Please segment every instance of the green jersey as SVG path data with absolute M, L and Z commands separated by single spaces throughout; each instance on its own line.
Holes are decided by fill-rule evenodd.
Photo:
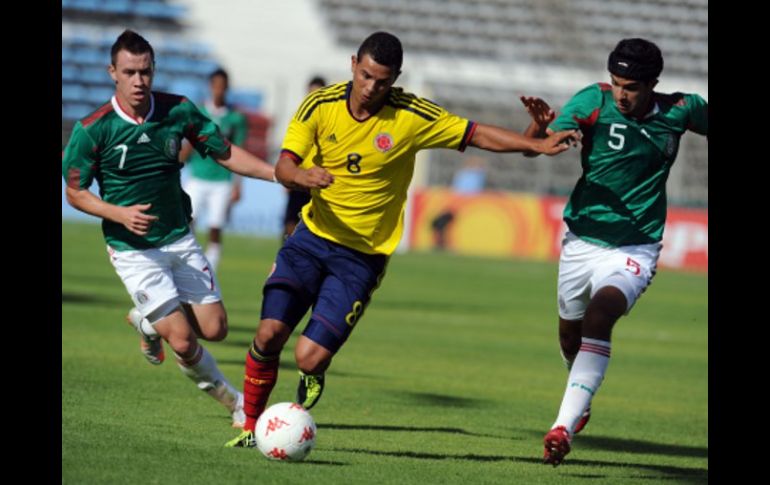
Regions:
M 224 154 L 230 143 L 220 135 L 217 126 L 184 97 L 159 92 L 151 94 L 149 111 L 144 122 L 140 124 L 121 109 L 115 97 L 87 117 L 77 122 L 62 157 L 62 173 L 69 187 L 76 189 L 87 189 L 96 178 L 101 198 L 106 202 L 120 206 L 129 206 L 137 204 L 153 204 L 145 213 L 159 217 L 151 225 L 148 234 L 142 237 L 132 233 L 121 224 L 106 219 L 102 221 L 102 229 L 107 243 L 116 250 L 147 249 L 168 244 L 187 234 L 191 217 L 191 205 L 189 197 L 182 189 L 180 182 L 179 148 L 182 137 L 187 138 L 200 153 L 217 155 Z
M 247 132 L 247 123 L 244 115 L 227 106 L 221 108 L 217 108 L 207 102 L 200 109 L 203 113 L 213 120 L 219 127 L 221 133 L 235 145 L 242 146 L 246 138 Z M 190 166 L 192 176 L 196 178 L 211 181 L 231 181 L 232 173 L 209 156 L 201 156 L 197 152 L 193 152 L 190 157 L 188 162 Z
M 583 173 L 571 195 L 564 212 L 564 219 L 572 233 L 590 242 L 609 247 L 654 243 L 662 239 L 667 207 L 665 184 L 678 151 L 680 137 L 688 130 L 704 135 L 708 134 L 708 103 L 698 95 L 678 93 L 670 94 L 653 93 L 654 107 L 642 120 L 624 116 L 617 108 L 613 99 L 610 84 L 598 83 L 582 89 L 565 105 L 561 114 L 549 127 L 555 131 L 579 128 L 583 133 L 581 157 Z

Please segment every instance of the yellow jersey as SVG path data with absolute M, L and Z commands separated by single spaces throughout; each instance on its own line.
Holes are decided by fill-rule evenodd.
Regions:
M 437 148 L 451 148 L 463 151 L 475 131 L 476 123 L 452 114 L 429 100 L 408 93 L 397 87 L 392 87 L 382 108 L 364 121 L 357 121 L 350 112 L 348 105 L 353 81 L 335 84 L 315 91 L 305 98 L 290 123 L 282 145 L 282 156 L 289 156 L 300 164 L 309 156 L 314 164 L 327 170 L 335 179 L 328 188 L 311 190 L 312 200 L 302 210 L 303 223 L 316 235 L 367 254 L 392 254 L 401 238 L 407 190 L 413 175 L 416 152 L 422 149 Z

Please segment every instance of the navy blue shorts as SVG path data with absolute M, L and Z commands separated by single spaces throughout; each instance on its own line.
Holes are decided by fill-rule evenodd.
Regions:
M 264 285 L 261 318 L 280 320 L 294 329 L 311 306 L 313 310 L 310 320 L 302 334 L 335 354 L 346 340 L 361 317 L 374 291 L 378 287 L 386 268 L 389 256 L 366 254 L 316 236 L 301 221 L 295 231 L 286 241 L 276 257 L 275 268 Z

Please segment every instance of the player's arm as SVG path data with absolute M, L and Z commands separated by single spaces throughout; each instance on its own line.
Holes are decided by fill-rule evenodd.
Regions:
M 186 139 L 182 139 L 181 147 L 179 154 L 179 162 L 184 163 L 188 160 L 192 153 L 194 149 L 191 143 Z
M 556 132 L 542 139 L 532 138 L 503 128 L 490 125 L 478 124 L 470 141 L 469 145 L 493 152 L 531 152 L 538 154 L 556 155 L 566 150 L 571 146 L 576 146 L 579 135 L 575 130 L 568 130 Z
M 299 166 L 301 159 L 287 151 L 283 151 L 275 167 L 275 173 L 277 181 L 289 189 L 298 190 L 307 190 L 315 188 L 324 188 L 329 186 L 334 181 L 334 177 L 326 170 L 320 167 L 314 165 L 308 169 L 304 169 Z
M 62 154 L 62 174 L 66 182 L 65 194 L 68 202 L 72 207 L 85 213 L 124 225 L 129 231 L 140 236 L 146 235 L 152 222 L 158 217 L 142 213 L 150 208 L 151 204 L 139 204 L 128 207 L 123 207 L 108 203 L 87 190 L 94 180 L 100 162 L 99 155 L 99 145 L 78 121 L 74 128 L 69 141 Z
M 274 181 L 274 168 L 263 160 L 235 145 L 230 145 L 226 151 L 218 156 L 214 157 L 216 161 L 229 170 L 237 174 L 248 177 L 260 179 L 268 181 Z
M 689 120 L 687 129 L 695 133 L 706 136 L 708 139 L 708 121 L 709 115 L 708 106 L 708 102 L 700 96 L 696 94 L 691 94 L 686 96 L 686 104 L 689 110 Z
M 151 204 L 138 204 L 126 207 L 114 205 L 104 201 L 86 189 L 66 186 L 66 197 L 69 204 L 75 208 L 88 214 L 115 222 L 123 225 L 131 232 L 137 235 L 142 236 L 146 235 L 151 225 L 159 217 L 143 213 L 151 207 Z

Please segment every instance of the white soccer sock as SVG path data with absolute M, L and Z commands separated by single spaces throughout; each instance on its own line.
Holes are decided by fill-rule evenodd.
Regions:
M 142 318 L 140 325 L 140 330 L 145 336 L 150 337 L 158 337 L 159 335 L 152 324 L 145 318 Z
M 574 428 L 584 411 L 588 408 L 604 377 L 609 362 L 611 343 L 607 341 L 582 337 L 582 344 L 572 367 L 557 419 L 551 428 L 564 425 L 571 435 Z
M 182 373 L 195 382 L 198 388 L 206 392 L 232 412 L 236 408 L 238 392 L 227 380 L 218 368 L 215 360 L 211 354 L 200 344 L 197 350 L 192 358 L 186 360 L 175 353 L 177 359 L 177 363 Z
M 211 266 L 212 271 L 216 271 L 220 259 L 221 253 L 221 244 L 209 242 L 206 250 L 205 255 Z

